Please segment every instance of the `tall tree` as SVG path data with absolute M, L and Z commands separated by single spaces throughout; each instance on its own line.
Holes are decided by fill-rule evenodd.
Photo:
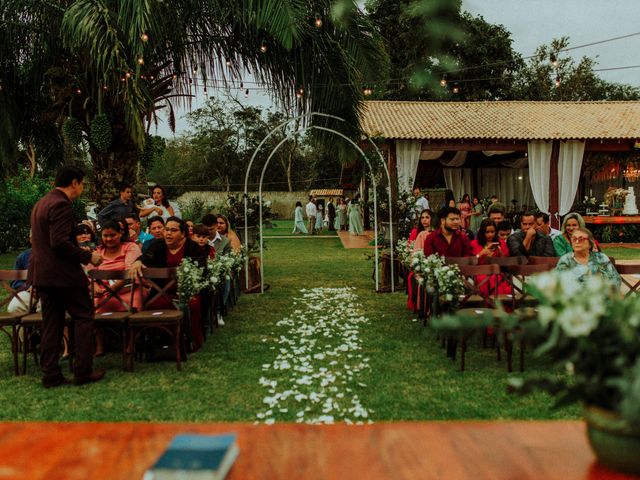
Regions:
M 569 56 L 563 53 L 570 46 L 568 37 L 563 37 L 552 41 L 550 45 L 544 45 L 540 46 L 522 69 L 518 73 L 514 88 L 514 97 L 525 100 L 584 101 L 607 100 L 636 100 L 640 98 L 640 89 L 624 84 L 609 82 L 600 78 L 594 70 L 597 65 L 597 60 L 584 56 L 577 62 Z
M 225 0 L 62 0 L 55 3 L 35 0 L 1 0 L 0 8 L 0 64 L 3 68 L 0 108 L 4 111 L 21 111 L 23 104 L 16 92 L 23 89 L 28 96 L 44 90 L 47 101 L 36 113 L 46 112 L 50 123 L 63 133 L 68 152 L 86 141 L 93 162 L 96 201 L 103 203 L 110 199 L 115 183 L 122 178 L 133 179 L 149 126 L 153 123 L 158 108 L 168 108 L 172 118 L 173 102 L 189 102 L 195 85 L 200 82 L 238 82 L 244 72 L 250 71 L 258 81 L 268 86 L 281 106 L 299 112 L 313 110 L 336 114 L 346 119 L 347 133 L 355 135 L 362 94 L 360 87 L 364 78 L 380 79 L 386 74 L 387 58 L 383 43 L 354 2 L 342 0 L 335 5 L 330 0 L 274 0 L 229 2 Z M 7 136 L 2 153 L 3 161 L 15 154 L 15 146 L 24 142 L 27 130 L 11 116 L 2 127 Z M 55 83 L 43 84 L 46 72 L 55 75 Z M 28 120 L 40 117 L 34 113 Z

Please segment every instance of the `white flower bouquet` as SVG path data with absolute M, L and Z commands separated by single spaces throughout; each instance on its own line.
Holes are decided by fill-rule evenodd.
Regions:
M 195 260 L 185 257 L 181 262 L 177 269 L 177 278 L 178 292 L 181 304 L 184 305 L 188 300 L 206 287 L 206 281 L 204 275 L 204 268 L 199 265 Z

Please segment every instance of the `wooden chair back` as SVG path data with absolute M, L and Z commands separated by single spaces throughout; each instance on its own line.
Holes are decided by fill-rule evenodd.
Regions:
M 486 307 L 493 306 L 497 291 L 498 279 L 501 271 L 499 266 L 495 264 L 486 264 L 484 265 L 459 265 L 460 272 L 464 280 L 466 292 L 460 301 L 462 307 L 474 297 L 476 298 L 480 297 Z
M 528 263 L 527 257 L 523 256 L 508 256 L 492 257 L 486 257 L 487 263 L 492 264 L 496 264 L 500 266 L 513 265 L 523 265 Z
M 105 270 L 93 269 L 88 272 L 91 282 L 91 294 L 95 309 L 98 310 L 107 304 L 111 299 L 115 299 L 123 307 L 125 311 L 130 312 L 132 308 L 132 302 L 133 298 L 131 292 L 127 292 L 126 297 L 121 293 L 122 289 L 130 278 L 128 270 Z M 99 297 L 96 296 L 97 289 L 101 289 L 105 293 Z M 111 282 L 113 281 L 120 283 L 120 288 L 116 288 Z
M 550 262 L 548 263 L 517 265 L 508 265 L 501 267 L 506 274 L 505 278 L 507 279 L 513 292 L 515 307 L 527 298 L 526 289 L 527 277 L 552 270 L 555 268 Z M 516 296 L 520 298 L 520 300 L 516 300 Z M 537 257 L 540 258 L 550 258 L 548 257 Z
M 636 265 L 622 264 L 613 264 L 621 277 L 622 283 L 630 289 L 625 294 L 625 296 L 629 296 L 640 292 L 640 278 L 636 277 L 637 281 L 630 280 L 629 278 L 625 278 L 625 276 L 636 275 L 640 275 L 640 264 Z
M 444 257 L 444 262 L 447 264 L 455 264 L 460 266 L 463 265 L 478 265 L 478 259 L 474 256 L 469 257 Z
M 559 257 L 549 257 L 533 256 L 529 256 L 528 259 L 528 264 L 535 265 L 550 265 L 554 267 L 558 264 Z
M 145 297 L 144 288 L 132 288 L 132 296 L 136 290 L 141 298 L 141 310 L 150 310 L 154 302 L 164 297 L 168 302 L 174 303 L 177 298 L 177 294 L 172 293 L 171 290 L 177 286 L 177 268 L 144 268 L 142 272 L 142 276 L 139 280 L 142 285 L 150 288 L 149 292 Z
M 0 311 L 4 310 L 9 304 L 14 299 L 24 306 L 25 313 L 29 311 L 30 305 L 24 299 L 19 296 L 20 293 L 28 289 L 25 283 L 21 287 L 15 288 L 10 285 L 15 281 L 27 281 L 27 270 L 0 270 L 0 285 L 7 295 L 0 302 Z

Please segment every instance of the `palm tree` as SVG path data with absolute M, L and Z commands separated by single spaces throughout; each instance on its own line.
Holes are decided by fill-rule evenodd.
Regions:
M 8 135 L 2 150 L 4 160 L 16 145 L 24 146 L 27 130 L 24 126 L 45 119 L 61 133 L 69 153 L 82 141 L 87 143 L 94 171 L 94 198 L 101 204 L 111 199 L 115 184 L 121 179 L 134 180 L 139 151 L 144 148 L 146 136 L 159 108 L 167 108 L 172 119 L 174 104 L 189 104 L 197 83 L 225 85 L 239 83 L 244 72 L 250 72 L 255 79 L 268 87 L 279 104 L 290 111 L 322 111 L 347 118 L 347 133 L 353 135 L 357 130 L 363 83 L 380 81 L 386 75 L 388 60 L 382 41 L 352 0 L 337 2 L 346 13 L 334 16 L 335 7 L 330 0 L 305 1 L 301 0 L 79 0 L 0 0 L 0 66 L 3 72 L 0 106 L 14 112 L 2 129 Z M 48 101 L 26 110 L 17 90 L 25 91 L 27 96 L 42 95 Z

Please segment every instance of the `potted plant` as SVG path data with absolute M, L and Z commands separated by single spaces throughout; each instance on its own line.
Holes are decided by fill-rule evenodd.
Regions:
M 551 358 L 555 364 L 567 370 L 567 375 L 561 378 L 553 375 L 526 380 L 511 379 L 511 387 L 518 392 L 526 393 L 535 389 L 542 389 L 559 398 L 555 405 L 559 406 L 580 401 L 584 406 L 584 412 L 590 444 L 601 463 L 621 471 L 640 474 L 640 298 L 633 296 L 622 297 L 619 291 L 599 276 L 591 276 L 583 283 L 577 282 L 572 274 L 563 272 L 550 272 L 534 277 L 530 283 L 532 295 L 540 302 L 535 315 L 520 320 L 519 325 L 525 338 L 537 346 L 534 354 Z

